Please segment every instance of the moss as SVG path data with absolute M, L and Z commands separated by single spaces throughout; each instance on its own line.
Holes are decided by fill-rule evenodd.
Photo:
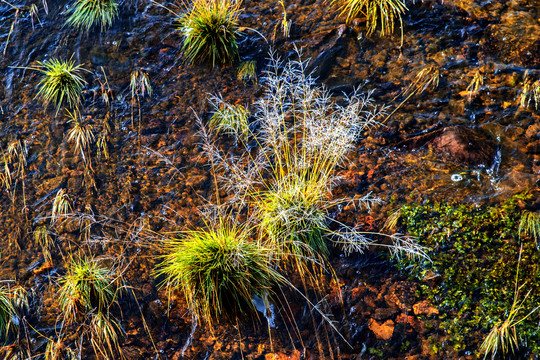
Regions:
M 370 347 L 368 350 L 369 354 L 372 355 L 377 356 L 379 358 L 383 358 L 384 353 L 382 349 L 377 348 L 373 347 Z
M 495 324 L 505 319 L 513 301 L 517 268 L 521 242 L 523 246 L 520 266 L 519 285 L 526 284 L 525 288 L 532 290 L 524 305 L 523 316 L 536 307 L 540 300 L 540 253 L 533 238 L 522 237 L 520 242 L 518 231 L 520 213 L 517 204 L 521 197 L 514 197 L 501 205 L 490 207 L 480 207 L 468 204 L 436 204 L 430 203 L 420 206 L 407 205 L 402 208 L 401 222 L 406 228 L 408 232 L 418 237 L 421 244 L 432 249 L 431 253 L 432 263 L 427 261 L 397 265 L 403 267 L 408 266 L 413 277 L 423 280 L 421 287 L 423 292 L 440 310 L 440 329 L 450 335 L 450 342 L 457 351 L 475 351 L 479 346 L 483 338 Z M 540 334 L 537 316 L 532 316 L 517 326 L 524 353 L 540 354 Z M 522 290 L 521 299 L 525 298 L 526 292 Z

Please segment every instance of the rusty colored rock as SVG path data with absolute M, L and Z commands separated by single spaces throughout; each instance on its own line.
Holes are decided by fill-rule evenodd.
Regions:
M 392 337 L 395 325 L 395 324 L 392 320 L 388 320 L 383 323 L 379 323 L 379 322 L 373 319 L 370 319 L 368 324 L 369 328 L 375 335 L 378 339 L 388 340 Z
M 265 355 L 265 360 L 298 360 L 302 357 L 300 351 L 296 350 L 289 355 L 289 356 L 285 354 L 281 353 L 269 353 Z
M 425 300 L 420 302 L 413 305 L 413 311 L 415 315 L 435 315 L 439 314 L 439 313 L 438 309 L 432 306 L 428 300 Z
M 412 306 L 417 298 L 415 294 L 417 287 L 417 285 L 411 282 L 400 282 L 402 283 L 392 284 L 388 290 L 388 294 L 384 296 L 386 303 L 391 307 L 397 307 L 403 311 L 407 312 L 412 310 Z

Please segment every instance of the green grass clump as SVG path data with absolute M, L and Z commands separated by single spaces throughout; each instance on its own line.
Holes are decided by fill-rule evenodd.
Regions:
M 70 107 L 74 108 L 78 108 L 83 88 L 86 83 L 81 74 L 81 71 L 87 71 L 80 65 L 75 65 L 72 60 L 66 61 L 55 59 L 51 59 L 43 62 L 38 62 L 39 67 L 35 69 L 43 73 L 43 77 L 38 84 L 40 88 L 36 96 L 43 99 L 45 106 L 52 102 L 56 107 L 56 114 L 58 113 L 63 102 L 67 101 Z
M 384 36 L 393 32 L 396 19 L 402 25 L 402 20 L 401 16 L 407 9 L 404 0 L 333 0 L 333 2 L 337 2 L 342 10 L 341 14 L 347 14 L 347 23 L 359 15 L 366 17 L 367 34 L 368 36 L 375 32 L 375 31 L 380 24 L 380 35 Z
M 209 122 L 209 127 L 218 132 L 233 135 L 246 141 L 248 139 L 250 132 L 248 120 L 249 116 L 249 112 L 243 105 L 234 105 L 228 104 L 218 99 L 216 109 Z
M 241 0 L 194 0 L 190 8 L 183 14 L 177 20 L 179 24 L 178 28 L 183 38 L 182 52 L 187 63 L 204 62 L 211 61 L 212 65 L 231 63 L 238 58 L 238 47 L 236 39 L 238 32 L 238 18 L 240 11 Z
M 249 60 L 241 63 L 238 68 L 238 72 L 237 77 L 238 79 L 246 82 L 251 80 L 255 83 L 257 83 L 256 65 L 256 61 L 254 60 Z
M 21 312 L 24 308 L 28 308 L 28 302 L 26 292 L 23 288 L 18 286 L 12 289 L 1 286 L 0 289 L 0 343 L 4 343 L 8 341 L 12 332 L 18 329 L 21 318 Z
M 328 252 L 325 235 L 329 234 L 326 211 L 327 201 L 326 194 L 321 192 L 319 186 L 312 180 L 293 175 L 284 178 L 270 190 L 262 193 L 257 203 L 259 209 L 260 227 L 273 245 L 282 254 L 293 254 L 295 259 L 298 255 L 312 257 L 317 254 L 325 257 Z
M 232 319 L 237 318 L 245 314 L 256 314 L 256 309 L 252 301 L 253 296 L 257 295 L 264 298 L 270 293 L 273 285 L 281 281 L 281 276 L 273 269 L 269 255 L 269 251 L 258 243 L 250 241 L 248 229 L 240 227 L 226 219 L 221 219 L 214 225 L 209 225 L 203 230 L 187 231 L 182 239 L 171 240 L 166 244 L 167 254 L 163 256 L 164 259 L 156 273 L 165 277 L 164 283 L 171 289 L 180 288 L 191 310 L 198 318 L 203 320 L 211 326 L 214 321 L 224 318 Z
M 459 351 L 474 351 L 481 348 L 483 357 L 485 353 L 519 352 L 523 359 L 532 354 L 540 355 L 540 333 L 537 316 L 526 315 L 537 309 L 540 298 L 540 253 L 533 233 L 520 232 L 519 224 L 523 217 L 517 205 L 517 199 L 512 198 L 501 205 L 483 208 L 474 205 L 452 204 L 426 204 L 421 206 L 407 205 L 402 208 L 400 220 L 408 232 L 416 236 L 422 245 L 434 250 L 429 254 L 432 262 L 426 261 L 409 264 L 408 271 L 420 279 L 438 279 L 436 286 L 429 286 L 427 282 L 420 284 L 424 294 L 439 307 L 441 324 L 440 328 L 446 331 L 454 348 Z M 516 270 L 519 266 L 522 274 L 526 274 L 522 284 L 528 291 L 528 295 L 519 299 L 516 288 Z M 478 331 L 485 333 L 487 343 L 482 348 L 478 340 Z
M 118 3 L 113 0 L 76 0 L 74 5 L 69 9 L 70 15 L 66 22 L 66 24 L 70 25 L 82 30 L 89 31 L 92 26 L 99 24 L 102 31 L 111 26 L 114 20 L 118 15 Z
M 259 234 L 287 265 L 291 264 L 305 275 L 311 264 L 321 264 L 328 251 L 327 239 L 331 239 L 343 246 L 345 251 L 362 251 L 373 242 L 357 230 L 340 223 L 341 231 L 331 231 L 327 224 L 332 221 L 330 213 L 346 202 L 351 203 L 351 199 L 333 198 L 332 191 L 339 178 L 337 171 L 342 164 L 346 162 L 348 152 L 356 147 L 356 142 L 364 131 L 375 123 L 384 110 L 374 105 L 369 95 L 354 92 L 337 104 L 330 93 L 323 87 L 316 85 L 314 79 L 305 73 L 308 63 L 303 61 L 282 62 L 274 57 L 264 78 L 265 92 L 256 103 L 253 116 L 254 130 L 249 134 L 253 139 L 252 143 L 242 142 L 245 152 L 237 157 L 222 154 L 205 131 L 201 131 L 205 151 L 217 169 L 222 188 L 230 195 L 227 200 L 230 205 L 249 212 L 256 221 Z M 412 249 L 413 241 L 405 242 L 403 237 L 393 248 L 397 253 L 408 250 L 420 256 L 421 248 Z M 353 203 L 367 205 L 376 200 L 367 195 Z
M 5 342 L 9 336 L 10 329 L 13 325 L 12 319 L 16 313 L 9 291 L 5 287 L 0 287 L 0 341 Z
M 65 323 L 72 323 L 83 315 L 90 312 L 96 312 L 102 314 L 107 314 L 111 306 L 117 302 L 119 291 L 122 287 L 118 286 L 118 278 L 113 270 L 103 266 L 95 259 L 82 258 L 78 260 L 72 259 L 67 266 L 67 272 L 60 281 L 59 302 L 61 308 L 64 315 Z
M 107 359 L 118 358 L 124 358 L 120 345 L 119 338 L 124 332 L 118 321 L 111 315 L 111 309 L 114 305 L 118 305 L 118 299 L 125 287 L 121 282 L 121 275 L 114 269 L 101 265 L 97 259 L 91 258 L 81 258 L 77 260 L 72 258 L 67 265 L 66 273 L 60 281 L 58 300 L 62 313 L 64 325 L 76 325 L 81 339 L 88 338 L 95 354 L 99 357 Z M 58 353 L 52 344 L 50 349 L 51 355 Z

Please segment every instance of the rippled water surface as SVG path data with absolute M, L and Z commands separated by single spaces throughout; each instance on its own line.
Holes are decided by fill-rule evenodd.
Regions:
M 44 341 L 35 330 L 52 337 L 59 309 L 55 304 L 57 274 L 63 272 L 63 253 L 85 246 L 96 255 L 123 255 L 127 281 L 139 302 L 127 299 L 122 304 L 125 356 L 130 359 L 179 358 L 181 353 L 192 359 L 240 358 L 240 346 L 246 358 L 259 359 L 270 353 L 300 354 L 292 348 L 308 348 L 305 358 L 317 358 L 316 343 L 299 296 L 292 294 L 289 314 L 299 315 L 297 333 L 287 334 L 282 322 L 294 322 L 278 312 L 262 316 L 277 322 L 269 331 L 265 320 L 239 329 L 223 327 L 212 333 L 201 327 L 193 331 L 192 322 L 181 299 L 175 298 L 175 306 L 168 307 L 167 292 L 159 289 L 152 273 L 159 247 L 147 245 L 158 236 L 201 224 L 196 211 L 213 198 L 212 179 L 200 145 L 196 115 L 207 121 L 212 108 L 208 100 L 210 94 L 221 94 L 228 102 L 250 106 L 262 93 L 264 83 L 238 81 L 236 65 L 213 68 L 204 64 L 186 65 L 181 54 L 182 40 L 175 27 L 174 14 L 150 1 L 142 0 L 121 2 L 119 19 L 104 33 L 95 28 L 86 34 L 64 25 L 71 2 L 57 0 L 36 3 L 38 14 L 30 16 L 30 1 L 0 2 L 0 150 L 5 152 L 10 144 L 19 140 L 29 152 L 24 172 L 9 164 L 13 173 L 12 188 L 2 192 L 0 280 L 13 280 L 31 293 L 28 334 L 18 345 L 37 354 L 44 352 Z M 241 60 L 256 60 L 259 79 L 268 65 L 268 52 L 274 49 L 281 58 L 297 58 L 296 49 L 300 49 L 303 58 L 311 58 L 309 70 L 338 99 L 357 88 L 372 92 L 375 103 L 388 107 L 380 125 L 366 132 L 339 173 L 344 177 L 335 195 L 373 194 L 393 203 L 436 200 L 495 204 L 528 189 L 537 194 L 540 166 L 540 113 L 533 98 L 522 99 L 524 85 L 540 79 L 540 7 L 537 0 L 489 1 L 430 0 L 406 2 L 409 9 L 403 18 L 403 46 L 398 29 L 391 37 L 367 36 L 363 18 L 347 24 L 335 5 L 323 0 L 285 0 L 285 8 L 274 1 L 244 0 L 239 22 L 244 29 L 239 40 Z M 41 75 L 31 67 L 53 57 L 73 60 L 86 68 L 82 116 L 93 127 L 96 138 L 110 126 L 109 145 L 110 158 L 99 157 L 96 144 L 89 150 L 94 174 L 89 178 L 81 158 L 66 137 L 72 125 L 64 113 L 45 108 L 36 96 Z M 369 305 L 363 305 L 361 320 L 349 323 L 344 320 L 354 308 L 343 309 L 335 323 L 349 324 L 342 332 L 353 345 L 349 348 L 339 337 L 323 341 L 334 345 L 337 358 L 378 358 L 376 352 L 367 351 L 382 341 L 373 336 L 368 320 L 382 300 L 375 295 L 403 285 L 404 279 L 375 254 L 345 258 L 336 252 L 333 263 L 346 289 L 358 284 L 360 275 L 366 278 Z M 67 224 L 58 228 L 50 264 L 32 238 L 37 227 L 50 221 L 52 201 L 59 189 L 67 189 L 72 213 L 91 214 L 97 222 L 87 227 L 94 236 L 84 243 L 79 239 L 85 226 Z M 381 228 L 391 204 L 375 206 L 371 214 L 347 207 L 339 221 Z M 153 94 L 133 100 L 129 78 L 136 69 L 148 73 Z M 289 38 L 284 37 L 280 28 L 284 8 L 292 25 Z M 417 337 L 416 356 L 429 356 L 418 338 L 431 336 L 426 331 Z M 449 350 L 438 358 L 470 358 Z M 220 137 L 220 144 L 231 149 L 236 145 L 232 139 Z M 335 284 L 329 284 L 328 302 L 336 301 Z M 162 3 L 177 13 L 183 11 L 175 3 Z M 394 358 L 409 357 L 395 345 Z M 348 293 L 347 305 L 354 303 L 354 294 Z M 476 88 L 472 87 L 474 78 L 482 80 Z M 148 325 L 141 322 L 140 306 Z

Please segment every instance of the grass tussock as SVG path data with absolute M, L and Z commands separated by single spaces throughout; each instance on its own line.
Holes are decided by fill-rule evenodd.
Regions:
M 82 159 L 85 164 L 89 164 L 90 160 L 90 145 L 94 142 L 95 138 L 93 130 L 93 126 L 89 123 L 84 121 L 78 113 L 72 113 L 68 111 L 69 121 L 73 126 L 67 133 L 67 141 L 74 143 L 74 152 L 76 153 L 80 152 Z M 85 157 L 85 151 L 89 155 Z
M 390 35 L 394 30 L 395 24 L 398 20 L 402 29 L 402 15 L 407 9 L 404 0 L 333 0 L 334 3 L 338 3 L 341 10 L 341 15 L 346 14 L 347 23 L 359 16 L 365 17 L 368 36 L 374 33 L 380 27 L 380 36 Z
M 28 301 L 26 295 L 26 291 L 21 287 L 16 287 L 11 289 L 1 286 L 0 289 L 0 343 L 4 343 L 8 341 L 10 335 L 18 329 L 21 318 L 20 314 L 23 308 L 28 308 Z
M 263 81 L 266 86 L 265 92 L 255 105 L 253 127 L 257 131 L 250 131 L 250 136 L 254 140 L 249 144 L 243 142 L 244 150 L 239 156 L 224 155 L 210 140 L 210 134 L 202 127 L 201 132 L 204 148 L 216 170 L 220 188 L 230 195 L 222 205 L 249 212 L 258 231 L 258 236 L 280 261 L 276 263 L 279 268 L 297 270 L 301 276 L 315 287 L 319 287 L 320 271 L 325 269 L 325 261 L 330 240 L 342 246 L 345 251 L 364 251 L 368 245 L 375 244 L 367 236 L 346 225 L 335 222 L 330 215 L 344 203 L 350 203 L 351 199 L 335 199 L 332 194 L 333 188 L 339 182 L 338 170 L 345 162 L 349 151 L 354 148 L 361 134 L 385 114 L 384 108 L 375 106 L 369 95 L 354 91 L 337 103 L 323 87 L 316 85 L 314 79 L 306 74 L 307 62 L 299 61 L 284 62 L 274 58 Z M 423 250 L 407 237 L 390 236 L 394 241 L 389 248 L 397 255 L 404 251 L 410 254 L 425 256 Z M 376 200 L 367 195 L 355 201 L 357 205 L 369 205 Z M 342 230 L 334 231 L 329 228 L 332 221 Z M 257 144 L 256 149 L 251 148 L 252 144 Z
M 221 218 L 213 224 L 207 224 L 204 229 L 185 232 L 181 239 L 170 240 L 165 244 L 167 252 L 156 274 L 165 277 L 163 284 L 172 289 L 180 289 L 196 317 L 210 325 L 221 318 L 235 319 L 244 314 L 256 314 L 256 309 L 252 300 L 255 295 L 265 298 L 272 290 L 272 286 L 281 281 L 281 277 L 272 267 L 269 249 L 249 238 L 249 229 L 239 226 L 232 220 Z
M 55 196 L 53 200 L 51 212 L 51 224 L 54 224 L 65 216 L 69 212 L 71 207 L 69 195 L 66 193 L 64 189 L 59 189 Z
M 326 209 L 332 202 L 327 202 L 329 195 L 312 182 L 316 179 L 300 179 L 294 175 L 285 178 L 271 189 L 263 193 L 257 200 L 257 205 L 259 209 L 260 226 L 264 233 L 274 246 L 282 254 L 293 254 L 294 256 L 311 257 L 318 255 L 325 257 L 328 253 L 328 248 L 325 237 L 330 231 L 328 227 Z
M 209 127 L 219 133 L 223 133 L 231 135 L 244 141 L 248 139 L 250 132 L 248 120 L 250 115 L 248 110 L 242 105 L 232 105 L 225 102 L 220 98 L 214 98 L 212 102 L 215 106 L 215 111 L 209 122 Z
M 15 314 L 15 309 L 10 295 L 7 289 L 1 286 L 0 291 L 0 341 L 5 342 L 9 335 L 10 330 L 14 325 L 12 319 Z
M 41 250 L 45 261 L 51 263 L 52 263 L 52 257 L 51 252 L 54 242 L 48 227 L 43 225 L 37 227 L 34 231 L 33 236 L 34 242 Z
M 238 59 L 238 47 L 236 39 L 238 32 L 238 18 L 241 11 L 241 0 L 194 0 L 191 5 L 177 20 L 178 24 L 178 28 L 183 38 L 182 52 L 186 62 L 192 64 L 200 61 L 205 62 L 211 62 L 213 67 L 217 64 L 222 64 L 231 63 Z
M 71 108 L 78 108 L 83 88 L 86 83 L 82 76 L 82 71 L 87 71 L 80 65 L 75 65 L 73 60 L 66 61 L 55 59 L 51 59 L 43 62 L 38 62 L 39 66 L 35 69 L 39 71 L 44 75 L 39 84 L 39 90 L 36 96 L 43 99 L 45 106 L 52 102 L 56 107 L 56 113 L 57 115 L 63 103 L 67 101 Z
M 58 302 L 62 312 L 62 326 L 77 325 L 80 333 L 81 344 L 83 339 L 87 337 L 96 355 L 102 358 L 117 358 L 124 359 L 120 344 L 120 337 L 124 332 L 120 324 L 111 313 L 112 306 L 118 305 L 118 301 L 125 287 L 122 283 L 121 276 L 117 269 L 103 266 L 97 258 L 81 258 L 77 259 L 71 258 L 66 269 L 66 273 L 60 281 L 60 288 L 58 296 Z
M 81 30 L 88 31 L 95 25 L 100 25 L 102 31 L 105 30 L 111 26 L 115 18 L 118 17 L 118 3 L 113 0 L 76 0 L 72 7 L 69 10 L 70 15 L 66 22 L 69 25 Z
M 64 322 L 67 324 L 72 323 L 81 318 L 85 313 L 92 312 L 107 314 L 112 305 L 117 303 L 119 293 L 122 288 L 119 284 L 119 279 L 114 270 L 101 265 L 98 260 L 91 258 L 82 258 L 77 260 L 73 259 L 68 263 L 66 273 L 60 282 L 60 289 L 58 298 L 60 306 L 64 315 Z
M 245 82 L 252 81 L 257 84 L 256 62 L 255 60 L 249 60 L 241 63 L 238 67 L 238 71 L 237 78 Z

